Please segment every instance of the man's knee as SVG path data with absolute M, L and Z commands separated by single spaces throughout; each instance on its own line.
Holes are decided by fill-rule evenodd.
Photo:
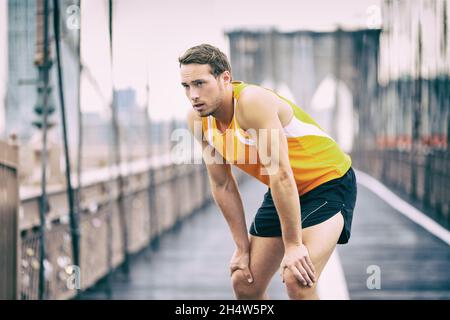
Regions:
M 237 299 L 262 299 L 264 295 L 264 289 L 259 286 L 255 282 L 249 283 L 243 272 L 240 270 L 236 270 L 232 275 L 231 280 L 232 278 L 232 283 L 233 289 Z
M 284 272 L 284 276 L 285 284 L 287 291 L 288 295 L 291 299 L 304 300 L 313 299 L 317 299 L 316 288 L 317 282 L 313 282 L 312 287 L 302 285 L 290 270 L 286 269 Z

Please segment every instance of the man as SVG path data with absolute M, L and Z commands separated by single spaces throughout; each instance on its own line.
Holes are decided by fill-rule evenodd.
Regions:
M 275 272 L 279 270 L 290 299 L 318 299 L 316 285 L 322 271 L 337 243 L 347 243 L 350 236 L 352 214 L 356 199 L 356 185 L 350 157 L 343 152 L 332 138 L 327 135 L 303 110 L 286 99 L 267 89 L 232 80 L 231 68 L 226 55 L 217 48 L 206 43 L 189 49 L 179 58 L 181 83 L 192 106 L 188 116 L 189 127 L 194 134 L 197 125 L 202 128 L 200 137 L 196 137 L 202 144 L 203 154 L 210 180 L 212 193 L 228 224 L 236 245 L 230 264 L 231 279 L 236 299 L 267 299 L 266 289 Z M 234 164 L 267 185 L 269 188 L 251 226 L 248 235 L 243 206 L 236 182 L 231 171 L 230 164 Z

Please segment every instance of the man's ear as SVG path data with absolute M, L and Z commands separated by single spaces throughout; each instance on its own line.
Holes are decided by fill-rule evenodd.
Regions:
M 230 84 L 231 82 L 231 75 L 229 71 L 224 71 L 222 74 L 223 80 L 225 85 L 226 84 Z

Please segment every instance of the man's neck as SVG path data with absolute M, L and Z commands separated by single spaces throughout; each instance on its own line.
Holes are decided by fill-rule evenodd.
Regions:
M 230 85 L 226 90 L 227 90 L 225 96 L 224 104 L 215 112 L 213 116 L 216 120 L 216 123 L 222 128 L 218 128 L 225 130 L 233 119 L 234 111 L 233 87 L 231 84 Z

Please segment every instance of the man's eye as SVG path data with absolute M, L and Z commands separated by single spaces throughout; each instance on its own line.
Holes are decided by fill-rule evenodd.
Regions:
M 204 83 L 201 82 L 196 83 L 197 86 L 200 86 Z

